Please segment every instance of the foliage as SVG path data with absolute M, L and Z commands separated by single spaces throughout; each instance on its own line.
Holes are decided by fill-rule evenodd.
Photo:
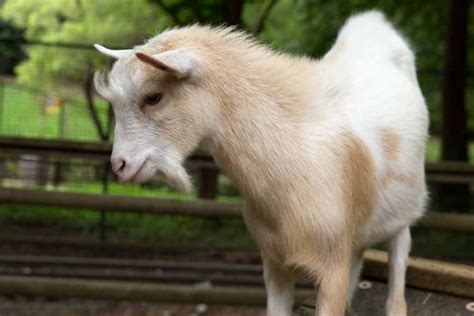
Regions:
M 194 1 L 172 0 L 165 1 L 161 0 L 147 0 L 162 9 L 164 13 L 168 16 L 173 24 L 184 25 L 196 23 L 208 24 L 216 26 L 225 25 L 236 25 L 250 32 L 259 33 L 259 25 L 267 18 L 266 11 L 270 12 L 277 0 L 206 0 Z
M 45 42 L 80 43 L 87 45 L 97 42 L 104 43 L 111 46 L 124 47 L 139 43 L 145 38 L 164 27 L 166 19 L 159 19 L 158 9 L 144 0 L 126 1 L 105 1 L 83 0 L 70 1 L 64 0 L 6 0 L 3 9 L 3 17 L 11 20 L 18 26 L 26 28 L 26 39 Z M 88 70 L 105 65 L 106 60 L 93 50 L 81 49 L 61 49 L 34 45 L 27 48 L 28 60 L 21 64 L 16 70 L 20 82 L 32 86 L 44 88 L 48 84 L 66 81 L 83 81 Z
M 25 56 L 22 48 L 20 44 L 14 41 L 22 42 L 23 40 L 23 30 L 17 27 L 11 22 L 0 19 L 0 38 L 5 39 L 10 39 L 7 41 L 0 41 L 0 60 L 2 61 L 0 64 L 0 74 L 12 74 L 14 68 Z M 11 38 L 13 41 L 9 41 Z
M 157 0 L 148 0 L 148 2 L 153 4 L 162 8 L 166 14 L 170 17 L 172 23 L 184 25 L 202 22 L 213 25 L 219 25 L 225 23 L 225 1 L 217 0 L 186 1 L 176 0 L 167 1 Z

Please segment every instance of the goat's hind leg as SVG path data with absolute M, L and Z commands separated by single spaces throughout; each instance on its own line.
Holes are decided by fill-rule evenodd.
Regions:
M 386 305 L 386 314 L 389 316 L 403 316 L 407 314 L 407 307 L 405 299 L 405 279 L 408 257 L 411 245 L 411 239 L 409 227 L 405 227 L 396 235 L 390 240 L 389 251 L 389 290 L 388 299 Z
M 267 259 L 263 258 L 264 274 L 264 278 L 267 295 L 267 316 L 291 316 L 294 302 L 294 277 L 277 264 Z

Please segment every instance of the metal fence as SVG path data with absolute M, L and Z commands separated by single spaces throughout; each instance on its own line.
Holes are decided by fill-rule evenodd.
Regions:
M 85 45 L 74 43 L 52 43 L 37 41 L 27 41 L 20 39 L 0 38 L 0 46 L 4 48 L 16 49 L 19 54 L 25 56 L 23 60 L 2 68 L 4 73 L 0 73 L 0 135 L 91 141 L 103 141 L 110 138 L 113 125 L 113 115 L 110 105 L 95 94 L 93 84 L 93 74 L 98 65 L 108 64 L 104 57 L 97 55 L 92 45 Z M 1 61 L 7 63 L 12 61 L 7 60 Z
M 26 87 L 18 84 L 9 78 L 3 78 L 0 82 L 0 136 L 15 136 L 45 138 L 91 141 L 100 141 L 101 137 L 86 100 L 80 95 L 74 97 L 68 96 L 52 90 L 47 91 Z M 101 129 L 106 130 L 109 137 L 112 123 L 112 117 L 108 103 L 97 98 L 94 111 L 99 119 Z

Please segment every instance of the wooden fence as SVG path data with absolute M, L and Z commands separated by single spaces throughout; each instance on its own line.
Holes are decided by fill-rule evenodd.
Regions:
M 68 157 L 92 159 L 108 160 L 112 150 L 112 144 L 106 142 L 102 143 L 82 142 L 58 140 L 52 140 L 28 138 L 16 137 L 0 137 L 0 148 L 1 152 L 16 154 L 25 153 L 29 153 L 50 156 L 55 155 L 63 157 Z M 474 183 L 474 166 L 464 163 L 448 162 L 450 163 L 427 164 L 425 168 L 428 180 L 433 182 Z M 201 151 L 197 151 L 188 159 L 198 165 L 207 169 L 217 169 L 211 157 Z
M 235 217 L 240 216 L 241 205 L 237 203 L 220 203 L 213 201 L 200 199 L 191 201 L 158 199 L 137 197 L 46 191 L 39 190 L 9 189 L 0 189 L 0 203 L 17 203 L 94 209 L 104 211 L 144 213 L 167 215 L 183 215 L 205 217 Z M 13 137 L 0 137 L 0 148 L 2 152 L 11 154 L 28 153 L 43 155 L 93 159 L 108 160 L 113 146 L 109 143 L 93 143 L 56 140 L 33 139 Z M 443 163 L 441 164 L 426 164 L 426 170 L 428 181 L 441 182 L 474 183 L 474 167 L 469 165 L 456 163 Z M 419 227 L 441 229 L 474 233 L 474 216 L 462 214 L 429 212 L 418 224 Z M 192 163 L 206 170 L 218 170 L 212 158 L 201 152 L 197 152 L 189 159 Z M 215 185 L 205 183 L 206 187 L 210 187 L 215 191 Z
M 174 200 L 150 198 L 110 195 L 45 191 L 21 189 L 0 189 L 0 203 L 11 203 L 78 208 L 84 208 L 115 212 L 123 212 L 142 213 L 160 215 L 181 215 L 214 218 L 231 217 L 240 217 L 242 205 L 239 203 L 227 203 L 205 200 Z M 429 212 L 426 216 L 420 220 L 417 226 L 423 228 L 439 229 L 470 233 L 474 233 L 474 216 L 464 214 L 433 212 Z

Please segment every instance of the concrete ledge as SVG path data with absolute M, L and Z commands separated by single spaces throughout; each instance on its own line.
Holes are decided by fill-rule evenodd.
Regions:
M 456 295 L 474 299 L 474 267 L 465 265 L 449 263 L 433 260 L 411 257 L 408 262 L 408 267 L 406 281 L 408 286 L 422 289 Z M 365 277 L 378 280 L 387 280 L 388 270 L 388 255 L 385 251 L 371 250 L 367 250 L 364 255 L 365 262 L 364 273 Z

